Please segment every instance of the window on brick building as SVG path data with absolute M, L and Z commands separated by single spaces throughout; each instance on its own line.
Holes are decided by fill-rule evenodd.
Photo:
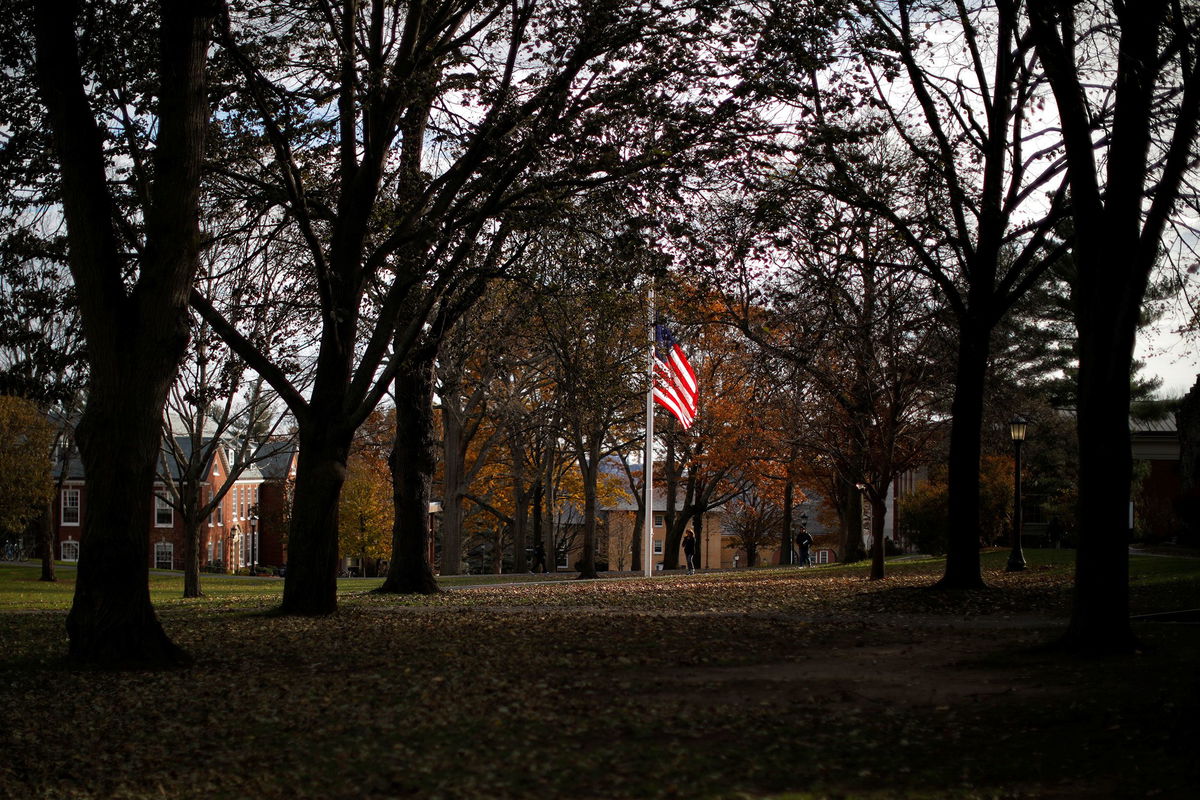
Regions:
M 79 542 L 74 540 L 68 540 L 61 543 L 61 560 L 74 562 L 79 560 Z
M 174 510 L 170 504 L 160 496 L 155 495 L 155 527 L 169 527 L 173 526 L 174 520 L 173 518 Z
M 80 490 L 73 488 L 64 488 L 62 496 L 61 521 L 63 525 L 70 525 L 74 526 L 80 524 Z
M 173 569 L 173 544 L 170 542 L 161 541 L 155 544 L 155 568 L 168 570 Z

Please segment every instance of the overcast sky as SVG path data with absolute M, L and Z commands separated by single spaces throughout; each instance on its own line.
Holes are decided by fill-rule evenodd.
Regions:
M 1139 337 L 1136 356 L 1147 363 L 1144 372 L 1161 377 L 1164 381 L 1159 393 L 1166 396 L 1180 395 L 1187 392 L 1195 382 L 1200 371 L 1200 353 L 1195 343 L 1174 334 L 1159 334 L 1161 335 Z

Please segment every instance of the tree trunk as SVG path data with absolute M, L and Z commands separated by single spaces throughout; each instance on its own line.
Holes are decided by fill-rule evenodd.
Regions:
M 870 500 L 872 511 L 872 559 L 870 575 L 870 580 L 881 580 L 885 578 L 885 544 L 884 539 L 885 529 L 886 501 L 872 493 Z M 885 499 L 888 486 L 884 486 L 881 490 Z
M 1076 311 L 1079 334 L 1078 412 L 1079 466 L 1079 543 L 1076 560 L 1075 589 L 1072 617 L 1063 643 L 1070 649 L 1083 652 L 1130 652 L 1138 646 L 1129 624 L 1129 506 L 1132 476 L 1132 459 L 1129 430 L 1130 392 L 1130 367 L 1133 358 L 1138 312 L 1144 290 L 1144 279 L 1139 287 L 1136 278 L 1093 268 L 1091 273 L 1080 273 L 1088 308 Z M 1095 236 L 1109 245 L 1100 263 L 1134 264 L 1134 246 L 1122 251 L 1120 238 L 1097 231 Z
M 842 529 L 841 558 L 844 563 L 853 563 L 864 559 L 864 549 L 862 533 L 862 501 L 861 492 L 852 485 L 847 483 L 843 502 L 838 508 Z
M 395 510 L 391 561 L 385 583 L 377 591 L 384 593 L 434 594 L 440 591 L 430 563 L 428 551 L 431 538 L 429 505 L 436 464 L 436 445 L 433 434 L 433 397 L 435 349 L 413 352 L 397 376 L 395 387 L 397 410 L 396 437 L 389 460 L 392 472 Z
M 792 564 L 793 539 L 792 534 L 794 495 L 795 483 L 789 480 L 785 482 L 782 514 L 782 536 L 779 565 L 788 565 Z
M 47 582 L 56 582 L 54 557 L 55 553 L 55 537 L 52 506 L 48 503 L 44 508 L 38 523 L 38 533 L 40 542 L 41 560 L 41 574 L 39 580 Z M 54 498 L 61 497 L 61 487 L 54 494 Z
M 980 483 L 981 431 L 990 331 L 983 322 L 974 318 L 960 324 L 955 393 L 953 401 L 948 466 L 949 532 L 945 573 L 936 586 L 947 589 L 976 589 L 985 587 L 981 574 L 980 549 Z
M 674 536 L 674 530 L 676 526 L 676 506 L 679 474 L 675 456 L 674 435 L 668 435 L 666 457 L 664 461 L 665 492 L 664 525 L 663 571 L 678 569 L 678 552 L 679 542 L 682 536 L 682 531 L 678 536 Z M 675 541 L 675 548 L 671 546 L 673 537 Z
M 555 501 L 556 487 L 554 481 L 555 463 L 554 450 L 550 447 L 546 447 L 546 453 L 543 498 L 545 517 L 545 547 L 547 555 L 547 572 L 558 572 L 558 548 L 556 540 L 555 521 Z
M 634 528 L 631 538 L 631 555 L 630 565 L 631 571 L 639 572 L 643 569 L 642 558 L 644 548 L 643 541 L 645 526 L 645 507 L 644 500 L 639 500 L 635 518 Z
M 584 499 L 584 532 L 579 579 L 598 579 L 595 556 L 596 532 L 596 499 L 599 465 L 599 453 L 580 454 L 579 461 L 583 479 Z
M 184 579 L 183 598 L 197 598 L 203 596 L 200 587 L 200 535 L 201 521 L 192 514 L 184 514 L 184 551 L 183 555 Z
M 542 510 L 544 493 L 540 478 L 532 489 L 532 539 L 535 543 L 541 542 L 546 555 L 542 566 L 544 571 L 548 571 L 548 565 L 551 552 L 546 548 L 543 533 L 543 515 Z
M 160 376 L 156 393 L 143 383 L 135 395 L 133 382 L 100 380 L 93 374 L 88 406 L 78 427 L 77 438 L 87 480 L 88 504 L 84 515 L 74 600 L 67 618 L 70 658 L 74 661 L 106 667 L 160 667 L 187 664 L 189 657 L 166 636 L 153 610 L 148 589 L 149 555 L 147 528 L 153 509 L 154 467 L 162 429 L 153 408 L 161 412 L 170 377 Z M 131 403 L 134 395 L 149 407 Z
M 308 616 L 334 613 L 337 607 L 338 503 L 347 470 L 346 465 L 352 436 L 317 421 L 331 418 L 315 412 L 309 422 L 301 421 L 298 432 L 298 456 L 292 514 L 288 537 L 288 561 L 281 609 L 283 613 Z
M 525 479 L 525 454 L 518 437 L 514 432 L 508 438 L 511 463 L 511 473 L 514 489 L 513 496 L 514 508 L 512 530 L 512 539 L 514 559 L 513 568 L 515 573 L 521 574 L 530 571 L 526 551 L 528 541 L 529 507 L 530 498 Z
M 441 575 L 459 575 L 462 571 L 462 525 L 463 515 L 462 504 L 463 496 L 464 454 L 462 446 L 462 427 L 460 417 L 444 401 L 442 410 L 443 456 L 443 486 Z
M 706 549 L 703 545 L 704 540 L 703 535 L 703 529 L 704 525 L 703 516 L 703 511 L 698 510 L 694 513 L 693 522 L 693 528 L 696 544 L 696 564 L 697 568 L 708 568 L 712 565 L 707 566 L 702 563 L 706 553 Z

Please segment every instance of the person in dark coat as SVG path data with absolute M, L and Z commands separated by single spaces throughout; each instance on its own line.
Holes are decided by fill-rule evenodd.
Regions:
M 695 569 L 697 549 L 697 543 L 693 531 L 689 529 L 685 533 L 682 544 L 687 564 L 687 574 L 691 575 L 695 573 Z
M 810 566 L 810 548 L 813 542 L 811 535 L 806 530 L 802 530 L 799 537 L 800 557 L 800 564 L 804 566 Z
M 544 573 L 547 572 L 546 557 L 546 552 L 542 542 L 538 541 L 534 549 L 533 557 L 533 565 L 531 571 L 535 573 L 540 572 Z

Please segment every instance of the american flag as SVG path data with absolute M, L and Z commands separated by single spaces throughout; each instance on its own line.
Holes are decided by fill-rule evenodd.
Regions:
M 697 410 L 698 388 L 695 374 L 684 352 L 665 325 L 656 325 L 656 341 L 653 398 L 675 416 L 685 430 L 691 427 L 695 420 Z

